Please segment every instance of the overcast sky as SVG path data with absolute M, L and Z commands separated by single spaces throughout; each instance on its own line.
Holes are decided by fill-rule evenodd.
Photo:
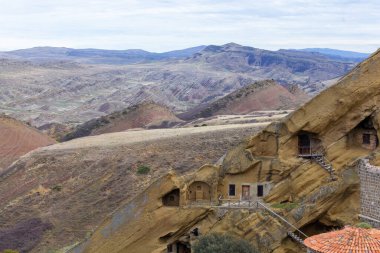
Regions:
M 380 7 L 379 0 L 231 0 L 34 0 L 0 0 L 0 50 L 8 50 L 41 46 L 58 46 L 80 48 L 124 49 L 137 48 L 159 52 L 201 45 L 220 44 L 232 42 L 265 49 L 325 47 L 365 52 L 372 52 L 380 47 Z

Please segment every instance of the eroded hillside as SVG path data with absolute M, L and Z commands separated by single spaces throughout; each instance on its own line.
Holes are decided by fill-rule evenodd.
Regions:
M 82 240 L 98 226 L 103 219 L 120 205 L 129 201 L 147 187 L 155 180 L 170 170 L 180 174 L 194 170 L 204 164 L 217 162 L 227 150 L 236 145 L 246 136 L 250 136 L 260 128 L 260 124 L 244 124 L 223 126 L 176 129 L 166 129 L 122 132 L 82 138 L 40 149 L 28 154 L 18 161 L 0 176 L 0 239 L 0 249 L 11 248 L 31 252 L 50 252 L 76 243 Z M 26 234 L 34 234 L 31 238 Z
M 0 172 L 8 166 L 13 162 L 23 155 L 37 148 L 50 145 L 55 143 L 55 141 L 49 137 L 39 132 L 35 129 L 21 122 L 9 117 L 0 114 Z
M 310 99 L 308 95 L 295 86 L 290 87 L 290 91 L 272 80 L 264 80 L 255 82 L 229 94 L 226 96 L 211 103 L 198 106 L 186 112 L 179 115 L 178 116 L 183 119 L 190 119 L 205 118 L 220 115 L 249 114 L 258 111 L 262 111 L 294 109 L 298 107 Z
M 169 108 L 152 102 L 145 102 L 108 115 L 88 121 L 76 127 L 71 131 L 63 135 L 58 139 L 65 141 L 85 136 L 124 131 L 133 128 L 142 128 L 152 126 L 150 127 L 156 126 L 158 129 L 161 125 L 162 128 L 174 126 L 182 122 L 179 118 L 177 118 L 173 112 L 171 112 Z
M 64 61 L 57 61 L 38 63 L 12 59 L 1 60 L 0 65 L 2 69 L 0 76 L 0 96 L 1 100 L 0 107 L 1 111 L 31 123 L 37 127 L 50 123 L 80 124 L 92 119 L 114 112 L 145 101 L 152 101 L 165 105 L 179 113 L 201 104 L 207 104 L 258 80 L 274 79 L 284 85 L 299 85 L 302 89 L 314 94 L 325 88 L 330 81 L 344 74 L 355 65 L 351 62 L 335 61 L 326 56 L 314 53 L 287 51 L 271 51 L 231 44 L 220 46 L 211 46 L 196 54 L 184 60 L 172 60 L 126 65 L 90 65 L 76 62 Z

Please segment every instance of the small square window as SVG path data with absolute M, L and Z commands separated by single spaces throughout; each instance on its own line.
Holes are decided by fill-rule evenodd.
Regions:
M 197 190 L 201 190 L 202 188 L 199 184 L 197 187 Z
M 370 144 L 371 143 L 370 138 L 371 140 L 371 135 L 369 134 L 363 134 L 363 138 L 362 143 L 365 144 Z
M 236 185 L 234 184 L 230 184 L 229 187 L 229 196 L 235 196 L 236 194 Z

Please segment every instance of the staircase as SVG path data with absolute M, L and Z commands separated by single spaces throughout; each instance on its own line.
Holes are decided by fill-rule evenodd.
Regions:
M 304 246 L 304 242 L 302 238 L 295 233 L 296 232 L 302 236 L 306 238 L 309 237 L 295 226 L 289 222 L 283 217 L 278 214 L 264 204 L 258 201 L 257 203 L 257 207 L 265 210 L 271 215 L 283 223 L 282 224 L 282 225 L 286 232 L 287 230 L 287 235 L 293 239 L 297 242 Z M 294 232 L 291 231 L 296 231 Z
M 303 245 L 304 245 L 304 240 L 293 232 L 288 231 L 287 233 L 289 237 L 290 237 L 297 242 Z
M 332 181 L 333 179 L 333 181 L 337 180 L 336 173 L 335 175 L 335 170 L 334 170 L 332 165 L 326 158 L 324 154 L 321 154 L 317 156 L 313 156 L 312 159 L 328 172 L 329 172 Z

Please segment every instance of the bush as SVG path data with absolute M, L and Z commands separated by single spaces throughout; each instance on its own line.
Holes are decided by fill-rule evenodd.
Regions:
M 59 191 L 58 192 L 62 190 L 62 186 L 60 185 L 56 185 L 52 187 L 51 186 L 51 190 L 55 191 Z
M 287 202 L 285 203 L 278 203 L 271 205 L 272 208 L 281 209 L 286 209 L 284 210 L 289 211 L 297 207 L 298 207 L 298 203 Z
M 236 238 L 229 235 L 221 234 L 213 233 L 215 234 L 204 235 L 206 236 L 201 237 L 199 241 L 193 246 L 194 253 L 259 253 L 245 240 Z
M 137 174 L 141 174 L 140 175 L 144 174 L 148 174 L 150 172 L 150 168 L 148 166 L 142 165 L 138 167 L 137 170 Z

